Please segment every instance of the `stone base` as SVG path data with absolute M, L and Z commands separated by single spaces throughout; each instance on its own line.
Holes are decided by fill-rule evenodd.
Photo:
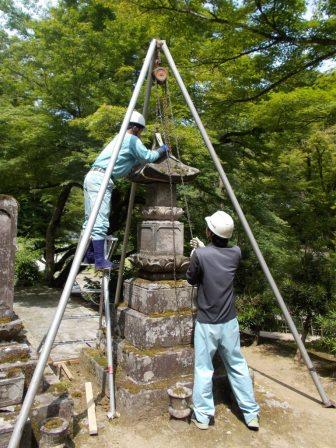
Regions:
M 151 349 L 142 351 L 137 349 L 125 341 L 122 341 L 118 347 L 118 365 L 121 366 L 128 378 L 139 384 L 148 384 L 152 382 L 161 381 L 171 377 L 176 377 L 179 375 L 188 375 L 193 373 L 193 364 L 194 350 L 190 347 L 174 347 L 166 349 Z
M 128 308 L 124 308 L 119 311 L 118 327 L 120 328 L 121 334 L 125 339 L 137 348 L 144 349 L 159 347 L 168 347 L 191 344 L 192 339 L 193 323 L 194 318 L 191 310 L 171 312 L 167 312 L 160 314 L 154 316 L 156 317 L 147 316 L 132 309 Z
M 124 281 L 124 297 L 129 307 L 144 314 L 149 315 L 161 313 L 168 311 L 186 310 L 195 309 L 195 301 L 197 289 L 188 284 L 186 280 L 180 280 L 176 281 L 172 280 L 151 281 L 140 278 L 133 278 Z

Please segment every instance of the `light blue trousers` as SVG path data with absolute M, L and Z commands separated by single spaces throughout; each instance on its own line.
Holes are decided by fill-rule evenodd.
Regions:
M 84 199 L 85 217 L 83 225 L 83 230 L 85 229 L 91 212 L 95 202 L 104 176 L 104 172 L 93 171 L 89 171 L 86 176 L 84 182 Z M 92 239 L 95 240 L 105 239 L 109 226 L 109 222 L 110 206 L 112 191 L 114 187 L 112 180 L 109 180 L 107 188 L 93 228 L 91 234 Z
M 259 407 L 255 400 L 252 382 L 249 373 L 247 363 L 240 350 L 240 342 L 239 325 L 236 318 L 222 324 L 205 324 L 196 322 L 194 337 L 195 358 L 194 377 L 193 398 L 194 410 L 197 420 L 203 423 L 209 423 L 210 416 L 214 416 L 215 410 L 212 387 L 212 378 L 214 370 L 212 360 L 217 348 L 224 363 L 233 392 L 247 424 L 259 414 Z

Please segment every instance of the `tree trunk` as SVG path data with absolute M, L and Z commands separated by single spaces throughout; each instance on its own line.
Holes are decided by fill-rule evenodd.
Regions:
M 311 322 L 311 316 L 307 316 L 305 320 L 304 321 L 302 331 L 301 339 L 303 344 L 305 344 L 306 339 L 309 333 Z M 295 355 L 294 360 L 300 363 L 304 362 L 303 361 L 301 353 L 298 347 Z
M 46 234 L 45 257 L 46 262 L 45 275 L 45 280 L 48 287 L 53 285 L 55 269 L 55 240 L 57 231 L 60 225 L 62 215 L 66 204 L 68 199 L 71 192 L 72 187 L 76 186 L 82 188 L 80 184 L 74 182 L 70 182 L 63 186 L 60 194 L 57 200 L 56 206 L 54 210 L 50 221 L 47 228 Z

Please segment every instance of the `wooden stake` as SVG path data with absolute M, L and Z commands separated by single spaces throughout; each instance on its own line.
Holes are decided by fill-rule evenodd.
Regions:
M 68 368 L 65 363 L 62 362 L 61 364 L 60 362 L 60 366 L 63 370 L 66 375 L 71 382 L 73 380 L 73 376 L 69 369 Z
M 85 386 L 87 405 L 88 418 L 89 428 L 89 434 L 92 435 L 97 435 L 98 433 L 97 426 L 95 409 L 95 405 L 93 397 L 92 384 L 91 382 L 87 382 L 86 381 Z

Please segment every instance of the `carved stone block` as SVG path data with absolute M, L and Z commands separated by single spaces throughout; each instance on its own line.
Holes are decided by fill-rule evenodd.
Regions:
M 118 345 L 118 358 L 123 369 L 127 376 L 133 381 L 139 384 L 151 383 L 178 376 L 192 374 L 193 368 L 193 360 L 194 352 L 191 347 L 183 347 L 143 351 L 136 349 L 125 341 Z
M 179 314 L 163 313 L 162 317 L 150 317 L 129 308 L 121 310 L 118 324 L 125 339 L 136 347 L 141 349 L 145 349 L 153 347 L 170 347 L 178 345 L 186 345 L 191 343 L 193 326 L 193 315 L 190 311 Z
M 146 254 L 165 255 L 170 254 L 183 255 L 184 228 L 183 224 L 177 221 L 142 221 L 138 227 L 138 250 L 141 255 Z M 175 243 L 175 249 L 173 248 Z
M 149 281 L 145 279 L 137 278 L 124 280 L 124 298 L 130 308 L 148 315 L 158 313 L 163 313 L 166 311 L 175 311 L 180 309 L 185 310 L 194 308 L 194 301 L 197 293 L 197 289 L 188 284 L 186 280 L 170 281 Z

